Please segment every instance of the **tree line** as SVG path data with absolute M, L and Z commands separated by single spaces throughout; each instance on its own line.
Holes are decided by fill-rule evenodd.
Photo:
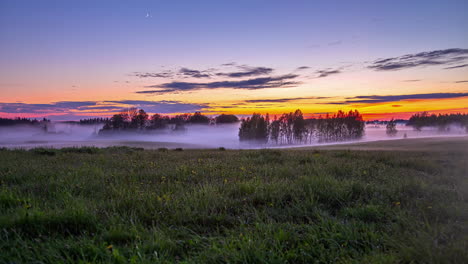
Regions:
M 240 141 L 254 141 L 260 143 L 287 144 L 303 144 L 310 143 L 315 139 L 320 142 L 341 141 L 357 139 L 361 138 L 364 134 L 364 130 L 365 124 L 361 114 L 357 110 L 346 113 L 340 110 L 336 114 L 323 116 L 316 119 L 304 119 L 302 111 L 298 109 L 294 112 L 281 114 L 279 117 L 275 116 L 271 121 L 269 114 L 263 115 L 255 113 L 250 117 L 241 120 L 241 124 L 239 130 L 239 137 Z
M 13 119 L 7 118 L 0 118 L 0 126 L 4 126 L 21 125 L 38 125 L 51 122 L 48 119 L 44 118 L 40 120 L 34 119 L 25 118 L 21 118 L 17 117 L 19 118 L 11 118 Z
M 79 124 L 87 125 L 96 124 L 104 124 L 108 122 L 109 120 L 109 118 L 101 118 L 97 117 L 99 118 L 95 118 L 81 119 L 79 120 Z
M 468 114 L 463 114 L 459 113 L 455 114 L 440 114 L 438 115 L 434 114 L 430 114 L 427 112 L 421 112 L 423 113 L 418 113 L 411 116 L 406 126 L 411 126 L 417 130 L 421 130 L 424 127 L 436 127 L 440 130 L 449 130 L 451 125 L 458 125 L 465 128 L 468 134 Z
M 235 115 L 231 115 L 223 114 L 213 118 L 204 115 L 200 112 L 196 112 L 192 114 L 187 113 L 171 117 L 162 115 L 157 113 L 150 116 L 144 109 L 131 108 L 114 115 L 104 123 L 105 124 L 99 133 L 107 133 L 113 131 L 143 131 L 156 130 L 171 129 L 174 131 L 184 131 L 187 124 L 198 124 L 202 125 L 234 123 L 239 121 Z

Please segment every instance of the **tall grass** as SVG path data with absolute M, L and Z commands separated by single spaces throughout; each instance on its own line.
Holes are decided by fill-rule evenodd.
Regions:
M 468 259 L 468 157 L 467 153 L 437 152 L 384 152 L 285 150 L 187 150 L 181 151 L 147 150 L 124 147 L 103 148 L 85 148 L 14 150 L 0 149 L 0 262 L 9 263 L 41 262 L 46 263 L 108 262 L 113 263 L 346 263 L 465 263 Z

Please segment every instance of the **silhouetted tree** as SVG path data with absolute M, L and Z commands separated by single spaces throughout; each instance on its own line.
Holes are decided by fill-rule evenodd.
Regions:
M 116 114 L 112 116 L 110 120 L 111 127 L 109 128 L 114 129 L 119 129 L 117 130 L 123 129 L 126 127 L 125 122 L 126 121 L 124 115 L 122 114 Z
M 260 114 L 254 113 L 251 118 L 241 119 L 241 125 L 239 129 L 239 139 L 242 141 L 255 141 L 259 143 L 267 143 L 268 139 L 268 130 L 269 122 L 268 117 L 264 117 L 264 116 Z
M 109 120 L 109 118 L 90 118 L 88 119 L 80 119 L 79 124 L 87 125 L 90 124 L 98 124 L 107 123 Z
M 4 126 L 21 125 L 38 125 L 41 123 L 46 123 L 50 122 L 50 120 L 44 119 L 41 121 L 35 119 L 21 118 L 17 117 L 19 118 L 9 119 L 11 118 L 0 118 L 0 126 Z
M 306 130 L 305 121 L 301 110 L 297 109 L 294 113 L 292 117 L 293 119 L 293 130 L 294 140 L 297 142 L 302 142 L 305 137 L 306 137 Z
M 394 119 L 393 118 L 387 123 L 386 128 L 386 134 L 390 136 L 393 136 L 397 134 L 398 130 L 396 128 L 396 123 Z
M 319 141 L 342 141 L 347 140 L 358 139 L 362 137 L 364 133 L 364 127 L 365 125 L 361 114 L 357 110 L 346 113 L 340 110 L 335 114 L 331 117 L 328 113 L 325 118 L 320 117 L 317 121 L 317 131 L 316 133 Z
M 136 125 L 138 129 L 145 129 L 147 124 L 148 119 L 148 115 L 143 109 L 139 109 L 135 117 L 134 118 Z
M 170 122 L 170 118 L 167 116 L 163 116 L 159 114 L 154 114 L 151 118 L 150 123 L 148 128 L 151 129 L 165 129 L 169 123 Z
M 277 120 L 276 116 L 275 116 L 273 121 L 271 122 L 269 131 L 270 133 L 270 140 L 277 144 L 278 144 L 280 132 L 280 121 Z
M 445 131 L 450 129 L 450 125 L 457 125 L 465 128 L 468 133 L 468 114 L 460 114 L 462 113 L 454 114 L 442 114 L 436 115 L 434 114 L 430 115 L 426 112 L 421 112 L 423 113 L 418 113 L 411 116 L 407 124 L 408 126 L 412 126 L 415 130 L 420 130 L 424 127 L 437 127 L 440 131 Z
M 202 114 L 199 112 L 195 112 L 194 114 L 189 117 L 188 122 L 195 124 L 208 124 L 210 121 L 210 119 L 206 116 Z
M 228 123 L 234 123 L 239 121 L 238 117 L 234 115 L 222 114 L 215 118 L 215 120 L 217 124 Z

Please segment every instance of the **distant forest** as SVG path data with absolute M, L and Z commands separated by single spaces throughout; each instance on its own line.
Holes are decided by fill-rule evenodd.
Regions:
M 366 123 L 360 113 L 356 110 L 347 112 L 339 111 L 332 115 L 328 114 L 319 118 L 305 119 L 301 110 L 271 117 L 268 113 L 264 115 L 256 113 L 249 117 L 240 119 L 236 115 L 224 114 L 214 117 L 207 117 L 200 112 L 182 114 L 171 117 L 159 114 L 148 115 L 143 109 L 131 108 L 114 115 L 110 118 L 95 118 L 83 119 L 78 122 L 69 122 L 83 125 L 94 124 L 104 124 L 98 134 L 103 135 L 124 131 L 148 133 L 162 131 L 182 132 L 186 130 L 186 126 L 192 124 L 207 125 L 226 124 L 240 122 L 238 134 L 240 141 L 247 141 L 265 144 L 306 144 L 314 141 L 323 142 L 333 142 L 359 139 L 364 135 Z M 406 126 L 412 126 L 415 130 L 420 130 L 425 127 L 435 127 L 442 131 L 449 131 L 452 124 L 464 128 L 468 134 L 468 114 L 431 114 L 424 112 L 415 114 L 406 122 Z M 0 118 L 0 126 L 25 125 L 33 125 L 47 129 L 48 119 L 8 118 Z M 396 124 L 405 120 L 393 120 L 387 121 L 376 121 L 366 122 L 369 124 L 386 124 L 386 135 L 393 136 L 397 134 Z
M 304 119 L 302 111 L 298 109 L 294 112 L 282 114 L 279 118 L 276 116 L 271 120 L 269 114 L 263 115 L 254 113 L 251 117 L 242 120 L 239 132 L 239 139 L 242 141 L 255 141 L 261 143 L 286 144 L 300 144 L 311 143 L 315 138 L 320 142 L 342 141 L 362 138 L 364 131 L 365 124 L 361 115 L 357 110 L 347 112 L 339 111 L 333 115 L 328 115 L 314 119 Z
M 62 123 L 72 124 L 89 125 L 104 124 L 109 121 L 109 118 L 108 118 L 96 117 L 98 118 L 93 118 L 81 119 L 78 121 L 63 121 Z
M 468 114 L 460 114 L 462 113 L 454 114 L 446 114 L 442 115 L 442 114 L 437 115 L 433 114 L 431 116 L 428 112 L 423 112 L 412 115 L 407 123 L 407 126 L 413 126 L 416 130 L 420 130 L 424 127 L 436 127 L 440 130 L 450 130 L 450 125 L 458 125 L 464 128 L 468 134 Z
M 229 115 L 223 114 L 213 118 L 208 117 L 196 111 L 194 114 L 187 114 L 177 115 L 173 117 L 165 116 L 158 114 L 154 114 L 150 117 L 143 109 L 131 108 L 113 116 L 108 120 L 106 122 L 104 126 L 99 133 L 102 134 L 111 133 L 117 131 L 144 131 L 157 130 L 170 129 L 174 131 L 184 131 L 187 124 L 224 124 L 237 122 L 240 120 L 234 115 Z
M 303 114 L 301 110 L 297 110 L 293 113 L 285 113 L 278 116 L 274 116 L 272 120 L 268 114 L 264 115 L 255 113 L 250 117 L 242 119 L 238 134 L 240 141 L 254 141 L 258 143 L 287 144 L 292 144 L 309 143 L 316 139 L 321 142 L 350 140 L 361 138 L 364 134 L 364 130 L 365 124 L 361 115 L 357 110 L 347 112 L 339 111 L 333 115 L 328 115 L 315 119 L 304 119 Z M 122 131 L 151 132 L 149 131 L 168 129 L 175 132 L 185 130 L 185 126 L 189 124 L 200 124 L 204 125 L 213 124 L 223 124 L 239 122 L 239 119 L 234 115 L 229 115 L 223 114 L 213 118 L 208 117 L 198 112 L 191 114 L 183 114 L 172 117 L 155 114 L 150 116 L 142 109 L 133 108 L 112 116 L 98 133 L 102 135 Z
M 50 120 L 44 118 L 39 120 L 35 119 L 21 118 L 18 117 L 18 118 L 11 119 L 7 118 L 0 118 L 0 126 L 4 126 L 21 125 L 38 125 L 50 122 Z

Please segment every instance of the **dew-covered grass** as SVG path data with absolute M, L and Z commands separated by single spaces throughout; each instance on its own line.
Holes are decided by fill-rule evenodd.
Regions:
M 211 150 L 164 149 L 148 150 L 126 147 L 98 148 L 80 148 L 16 150 L 0 149 L 0 263 L 293 263 L 468 263 L 468 152 L 450 151 L 423 152 L 319 150 L 307 149 L 285 150 L 227 150 L 223 148 Z

